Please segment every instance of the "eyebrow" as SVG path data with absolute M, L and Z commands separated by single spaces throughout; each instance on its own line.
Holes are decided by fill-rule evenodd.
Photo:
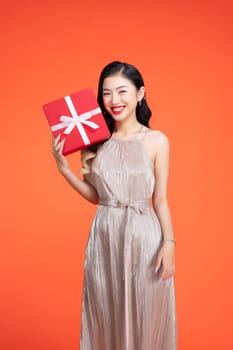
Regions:
M 126 86 L 126 88 L 129 86 L 125 85 L 122 85 L 116 88 L 117 89 L 125 88 Z M 103 87 L 103 91 L 110 91 L 110 89 L 104 88 Z

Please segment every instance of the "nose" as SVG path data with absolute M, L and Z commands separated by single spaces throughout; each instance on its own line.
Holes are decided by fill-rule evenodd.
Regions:
M 112 97 L 111 101 L 112 105 L 117 105 L 119 102 L 119 97 L 118 93 L 114 92 L 112 93 Z

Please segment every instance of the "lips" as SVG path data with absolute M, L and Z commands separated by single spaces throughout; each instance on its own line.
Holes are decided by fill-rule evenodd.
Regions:
M 113 106 L 115 107 L 111 107 L 111 109 L 114 115 L 118 115 L 118 114 L 122 113 L 123 109 L 124 111 L 125 106 Z

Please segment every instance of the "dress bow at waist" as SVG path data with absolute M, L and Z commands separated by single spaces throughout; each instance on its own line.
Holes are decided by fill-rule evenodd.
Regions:
M 144 209 L 150 207 L 150 199 L 145 199 L 133 201 L 126 202 L 122 202 L 116 199 L 108 199 L 100 198 L 99 201 L 99 205 L 110 206 L 110 207 L 121 208 L 133 208 L 138 214 L 142 214 L 144 213 Z

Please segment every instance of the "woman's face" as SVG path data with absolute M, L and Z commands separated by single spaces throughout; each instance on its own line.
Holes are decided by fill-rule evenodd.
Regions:
M 121 121 L 130 118 L 136 118 L 136 107 L 139 100 L 143 97 L 144 93 L 144 87 L 142 87 L 138 91 L 130 80 L 126 78 L 119 74 L 113 75 L 104 79 L 103 86 L 103 103 L 106 110 L 113 118 L 116 121 Z

